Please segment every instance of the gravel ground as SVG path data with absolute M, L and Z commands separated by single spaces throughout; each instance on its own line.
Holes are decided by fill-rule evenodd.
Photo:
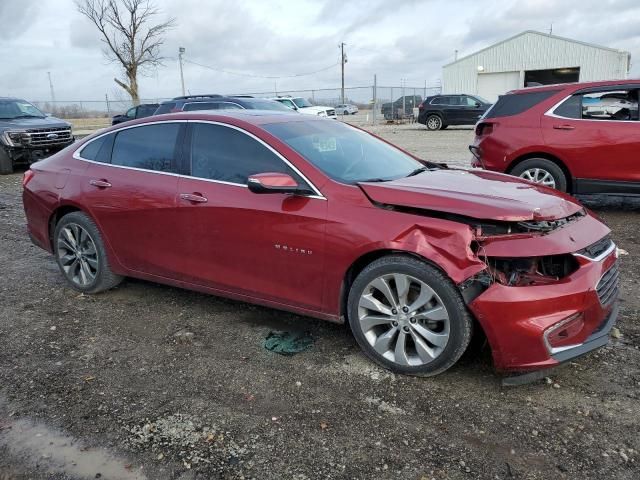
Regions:
M 20 198 L 20 175 L 0 176 L 0 479 L 262 479 L 371 478 L 382 479 L 640 479 L 639 397 L 640 393 L 639 259 L 638 213 L 634 211 L 598 211 L 614 230 L 615 241 L 630 254 L 622 258 L 623 299 L 619 333 L 606 348 L 553 370 L 547 380 L 516 388 L 501 387 L 501 377 L 493 371 L 488 351 L 474 350 L 449 372 L 431 379 L 396 376 L 367 362 L 344 326 L 136 280 L 128 280 L 116 289 L 93 297 L 80 295 L 66 286 L 51 256 L 29 244 Z M 420 125 L 372 127 L 377 133 L 430 160 L 466 164 L 472 132 L 466 128 L 427 133 Z M 288 358 L 264 351 L 261 343 L 271 330 L 307 331 L 315 340 L 312 349 Z

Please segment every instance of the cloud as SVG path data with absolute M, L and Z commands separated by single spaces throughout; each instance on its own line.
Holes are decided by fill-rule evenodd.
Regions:
M 503 0 L 479 2 L 472 0 L 317 0 L 283 0 L 230 2 L 225 0 L 155 0 L 162 12 L 158 19 L 176 17 L 179 26 L 168 34 L 162 52 L 167 57 L 165 65 L 147 77 L 139 78 L 143 97 L 170 97 L 181 93 L 177 59 L 178 47 L 186 47 L 185 59 L 217 68 L 260 75 L 282 75 L 277 80 L 236 76 L 210 70 L 187 63 L 184 70 L 187 89 L 194 93 L 231 93 L 340 88 L 340 66 L 336 65 L 327 71 L 304 77 L 283 78 L 287 75 L 317 70 L 339 62 L 338 44 L 344 40 L 349 61 L 345 69 L 347 86 L 371 85 L 374 73 L 378 75 L 378 83 L 399 86 L 401 77 L 411 86 L 434 82 L 441 76 L 441 67 L 452 60 L 456 49 L 461 57 L 528 29 L 547 31 L 553 21 L 554 34 L 631 51 L 633 58 L 640 57 L 640 33 L 636 19 L 640 17 L 640 3 L 636 0 Z M 3 50 L 11 53 L 12 67 L 0 70 L 0 94 L 10 93 L 32 99 L 49 98 L 46 71 L 52 71 L 58 99 L 99 99 L 118 91 L 112 78 L 120 73 L 118 66 L 103 59 L 100 37 L 88 20 L 78 13 L 72 0 L 0 0 L 0 36 Z

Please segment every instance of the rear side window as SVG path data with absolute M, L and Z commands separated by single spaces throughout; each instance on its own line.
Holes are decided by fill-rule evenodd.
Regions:
M 271 172 L 286 173 L 296 179 L 299 183 L 303 183 L 299 176 L 274 153 L 255 139 L 246 134 L 232 128 L 218 125 L 204 124 L 194 124 L 192 128 L 191 151 L 191 175 L 195 177 L 241 184 L 246 184 L 249 176 L 254 174 Z
M 183 106 L 183 111 L 211 110 L 216 110 L 220 108 L 220 102 L 191 102 L 193 103 L 188 103 Z
M 80 157 L 84 159 L 104 163 L 110 163 L 111 151 L 115 134 L 112 133 L 98 138 L 95 140 L 89 142 L 80 152 Z
M 516 115 L 524 112 L 545 100 L 556 94 L 560 90 L 549 90 L 547 91 L 535 91 L 524 93 L 502 95 L 495 104 L 488 112 L 484 118 L 490 118 Z
M 161 104 L 155 112 L 156 115 L 161 114 L 170 113 L 173 108 L 175 108 L 176 104 L 175 102 L 169 102 Z
M 132 128 L 119 131 L 115 138 L 111 159 L 113 165 L 123 166 L 163 172 L 176 172 L 175 151 L 181 123 L 163 123 Z
M 433 105 L 443 105 L 448 104 L 446 100 L 446 97 L 437 97 L 430 101 L 430 103 Z
M 616 90 L 592 92 L 574 95 L 566 100 L 554 110 L 554 114 L 565 118 L 595 120 L 609 120 L 636 121 L 639 119 L 638 98 L 638 89 L 631 89 L 629 90 Z

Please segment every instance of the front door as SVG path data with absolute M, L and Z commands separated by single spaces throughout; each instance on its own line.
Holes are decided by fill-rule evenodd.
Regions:
M 322 282 L 323 278 L 327 201 L 320 196 L 294 196 L 282 194 L 253 194 L 246 186 L 248 176 L 256 173 L 279 172 L 288 173 L 300 183 L 306 182 L 280 155 L 253 136 L 239 129 L 220 124 L 192 123 L 188 141 L 190 177 L 181 177 L 178 184 L 180 207 L 179 231 L 184 232 L 185 280 L 193 283 L 309 309 L 319 310 L 322 303 Z

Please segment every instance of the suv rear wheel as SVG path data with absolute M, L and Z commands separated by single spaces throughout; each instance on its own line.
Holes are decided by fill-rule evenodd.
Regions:
M 433 115 L 429 115 L 426 119 L 425 124 L 428 130 L 433 131 L 439 130 L 442 128 L 443 124 L 441 117 L 439 115 L 431 114 Z
M 557 164 L 550 160 L 542 158 L 532 158 L 526 160 L 519 164 L 510 172 L 512 175 L 520 177 L 529 181 L 553 188 L 563 192 L 567 192 L 567 178 L 564 172 Z
M 427 376 L 435 375 L 448 369 L 459 359 L 469 344 L 472 330 L 472 322 L 465 305 L 457 289 L 448 278 L 435 268 L 416 258 L 394 255 L 381 258 L 368 265 L 357 277 L 350 289 L 348 301 L 348 316 L 351 329 L 357 342 L 368 357 L 383 367 L 399 373 Z

